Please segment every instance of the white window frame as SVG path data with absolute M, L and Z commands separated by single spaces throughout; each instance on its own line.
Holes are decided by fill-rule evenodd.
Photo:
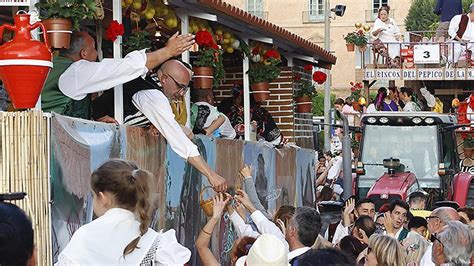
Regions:
M 247 0 L 246 3 L 246 7 L 248 12 L 258 17 L 263 18 L 264 18 L 264 0 Z
M 324 4 L 325 6 L 325 1 L 323 0 L 309 0 L 308 3 L 308 19 L 310 22 L 323 21 L 324 21 L 324 17 L 325 9 Z
M 389 5 L 389 0 L 372 0 L 372 5 L 371 7 L 374 21 L 376 19 L 378 15 L 378 11 L 380 7 L 385 5 Z M 379 3 L 376 3 L 377 2 Z

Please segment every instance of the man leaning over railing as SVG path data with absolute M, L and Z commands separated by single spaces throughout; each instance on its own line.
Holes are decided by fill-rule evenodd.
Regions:
M 469 7 L 470 13 L 467 14 L 457 15 L 453 17 L 450 23 L 448 32 L 453 42 L 453 48 L 450 53 L 450 57 L 448 59 L 449 63 L 453 64 L 457 63 L 462 53 L 466 51 L 466 57 L 470 62 L 471 56 L 471 49 L 473 48 L 474 34 L 474 2 Z

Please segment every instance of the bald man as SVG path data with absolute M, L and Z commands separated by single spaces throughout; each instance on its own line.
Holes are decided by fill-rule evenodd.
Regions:
M 175 119 L 170 104 L 170 102 L 178 99 L 185 95 L 188 89 L 188 85 L 192 77 L 192 71 L 180 61 L 172 59 L 163 63 L 156 73 L 156 87 L 150 85 L 150 89 L 141 90 L 135 93 L 132 98 L 132 105 L 137 109 L 124 119 L 124 125 L 146 127 L 152 124 L 166 139 L 173 150 L 181 157 L 185 159 L 207 177 L 210 183 L 216 191 L 226 191 L 226 184 L 225 179 L 213 171 L 199 154 L 197 147 L 186 135 Z
M 428 225 L 428 230 L 433 236 L 442 231 L 444 226 L 450 221 L 459 221 L 460 219 L 459 215 L 456 210 L 450 207 L 439 207 L 432 211 L 431 215 L 426 218 Z M 419 265 L 435 265 L 432 259 L 432 252 L 433 244 L 431 243 L 428 247 L 423 256 L 421 260 Z

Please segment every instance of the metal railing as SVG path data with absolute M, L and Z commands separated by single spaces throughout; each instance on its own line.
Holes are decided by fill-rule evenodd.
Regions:
M 320 13 L 319 13 L 316 11 L 303 11 L 302 14 L 302 20 L 303 24 L 313 23 L 317 23 L 324 22 L 324 12 Z
M 358 61 L 357 65 L 364 69 L 369 68 L 399 68 L 403 69 L 420 68 L 470 68 L 473 61 L 472 52 L 469 58 L 469 49 L 474 49 L 474 42 L 467 43 L 462 45 L 458 42 L 446 42 L 425 41 L 421 42 L 386 42 L 382 44 L 378 43 L 370 42 L 364 47 L 360 47 L 356 50 Z

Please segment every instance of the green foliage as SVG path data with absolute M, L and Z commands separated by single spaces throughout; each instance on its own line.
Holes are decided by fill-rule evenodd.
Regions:
M 324 114 L 324 93 L 316 93 L 313 97 L 313 114 L 316 116 L 323 116 Z M 332 108 L 334 104 L 333 104 L 336 99 L 336 95 L 332 94 L 330 94 L 330 98 L 331 108 Z
M 439 21 L 439 16 L 434 13 L 433 11 L 436 4 L 436 0 L 414 0 L 412 3 L 407 16 L 405 20 L 406 31 L 433 31 L 437 29 Z M 465 13 L 469 12 L 469 6 L 472 1 L 470 0 L 463 0 L 463 9 Z
M 96 19 L 96 4 L 95 0 L 46 0 L 35 4 L 36 8 L 38 9 L 40 18 L 42 19 L 55 18 L 70 18 L 72 21 L 72 26 L 74 30 L 79 30 L 80 24 L 81 21 L 87 19 Z
M 203 67 L 211 67 L 213 70 L 213 86 L 216 87 L 220 84 L 221 80 L 224 78 L 225 74 L 222 55 L 224 51 L 215 49 L 208 47 L 210 48 L 205 48 L 201 49 L 199 54 L 197 58 L 193 63 L 193 65 Z
M 269 58 L 263 63 L 259 63 L 251 64 L 247 73 L 249 76 L 250 84 L 255 84 L 261 82 L 270 82 L 275 79 L 280 75 L 281 70 L 278 66 L 281 62 L 280 60 L 273 58 Z
M 344 38 L 347 44 L 354 44 L 358 46 L 365 46 L 368 42 L 368 38 L 364 32 L 363 30 L 358 30 L 360 31 L 351 32 L 347 34 Z
M 150 38 L 150 34 L 148 32 L 144 31 L 139 31 L 135 32 L 130 36 L 128 38 L 123 44 L 123 51 L 125 55 L 133 51 L 138 50 L 149 48 L 152 46 L 152 42 Z
M 297 90 L 293 91 L 295 92 L 295 97 L 300 97 L 307 96 L 312 98 L 316 91 L 314 86 L 310 80 L 300 80 L 297 84 Z

